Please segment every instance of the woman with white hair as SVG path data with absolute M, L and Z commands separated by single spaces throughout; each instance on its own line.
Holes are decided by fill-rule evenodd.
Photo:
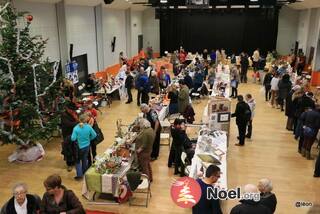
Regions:
M 40 198 L 33 195 L 27 194 L 28 193 L 28 189 L 26 184 L 22 183 L 17 183 L 12 189 L 13 197 L 5 204 L 1 210 L 1 214 L 30 214 L 35 214 L 39 212 L 40 210 Z
M 141 131 L 137 138 L 136 139 L 136 151 L 138 159 L 138 163 L 141 169 L 141 172 L 149 177 L 149 180 L 152 181 L 153 179 L 152 175 L 152 171 L 150 163 L 151 159 L 151 154 L 153 146 L 155 135 L 153 130 L 149 121 L 143 118 L 141 118 L 138 123 L 139 126 Z
M 266 207 L 268 207 L 272 213 L 274 213 L 276 209 L 277 201 L 277 199 L 274 193 L 270 192 L 273 190 L 273 186 L 271 181 L 269 179 L 263 178 L 265 179 L 261 179 L 258 184 L 258 188 L 260 192 L 260 203 Z

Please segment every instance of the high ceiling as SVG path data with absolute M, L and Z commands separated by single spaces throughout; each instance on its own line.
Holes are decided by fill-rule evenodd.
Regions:
M 103 4 L 105 8 L 118 9 L 126 9 L 130 8 L 134 10 L 143 10 L 149 7 L 144 6 L 141 4 L 136 4 L 134 3 L 148 2 L 148 0 L 115 0 L 110 4 L 104 4 L 104 0 L 65 0 L 66 4 L 69 5 L 74 5 L 93 6 L 97 6 L 95 5 Z M 320 0 L 297 0 L 297 2 L 289 5 L 290 8 L 298 10 L 313 8 L 317 8 L 320 7 Z M 28 1 L 38 2 L 45 3 L 56 3 L 62 0 L 25 0 Z M 284 1 L 282 0 L 277 0 L 280 1 Z

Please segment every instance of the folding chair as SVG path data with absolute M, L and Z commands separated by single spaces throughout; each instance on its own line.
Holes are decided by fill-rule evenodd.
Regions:
M 168 139 L 168 143 L 164 144 L 162 143 L 159 145 L 166 145 L 170 147 L 171 132 L 170 131 L 171 124 L 168 119 L 163 120 L 165 121 L 160 121 L 160 122 L 162 129 L 160 136 L 161 141 L 163 139 Z
M 141 183 L 137 188 L 137 189 L 132 192 L 133 196 L 130 197 L 129 200 L 129 205 L 132 206 L 145 206 L 147 209 L 148 205 L 149 199 L 150 198 L 152 197 L 151 193 L 150 182 L 149 178 L 146 174 L 142 174 L 141 177 L 142 182 Z M 145 202 L 145 204 L 136 204 L 131 201 L 133 201 L 133 197 L 136 194 L 142 194 L 146 195 Z

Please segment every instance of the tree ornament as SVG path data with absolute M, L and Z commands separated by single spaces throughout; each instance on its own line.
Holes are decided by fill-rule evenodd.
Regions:
M 26 16 L 26 18 L 29 23 L 32 22 L 33 18 L 33 16 L 29 14 L 29 15 Z

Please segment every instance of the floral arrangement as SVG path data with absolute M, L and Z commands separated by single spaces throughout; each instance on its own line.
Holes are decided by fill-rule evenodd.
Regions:
M 96 172 L 100 174 L 111 174 L 113 173 L 121 167 L 122 159 L 123 158 L 116 155 L 112 152 L 113 153 L 106 152 L 101 156 L 97 156 L 94 165 Z

